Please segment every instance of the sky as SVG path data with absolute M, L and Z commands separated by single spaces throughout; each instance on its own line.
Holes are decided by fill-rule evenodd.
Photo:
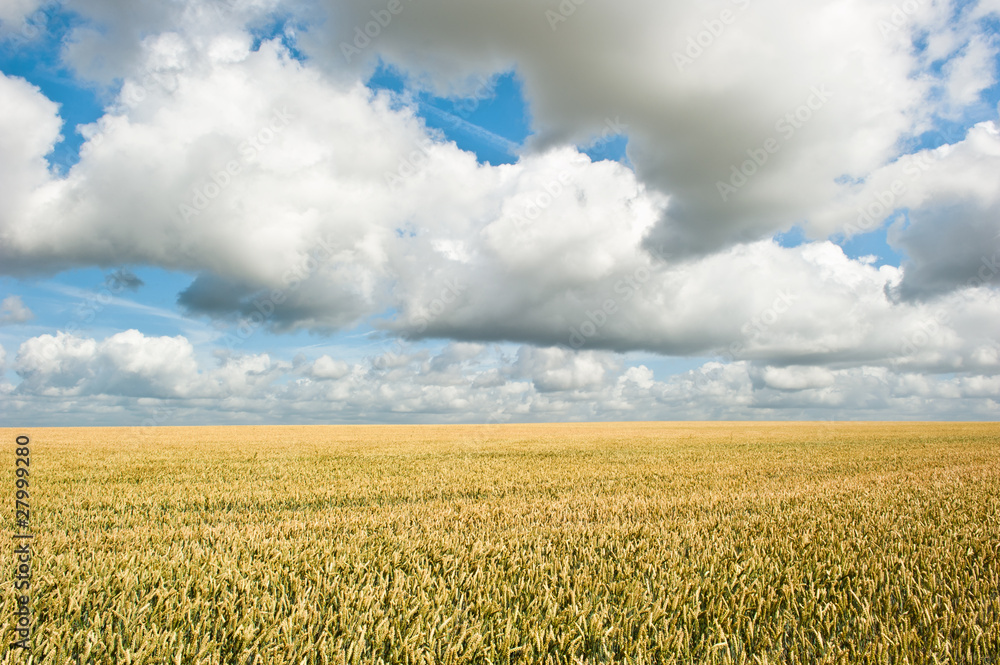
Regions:
M 500 3 L 447 0 L 0 0 L 0 420 L 9 426 L 513 422 L 668 420 L 1000 420 L 1000 245 L 1000 0 L 506 0 Z

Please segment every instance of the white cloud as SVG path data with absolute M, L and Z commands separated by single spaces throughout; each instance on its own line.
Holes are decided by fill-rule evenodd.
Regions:
M 519 352 L 515 368 L 518 376 L 530 379 L 537 390 L 542 393 L 588 391 L 603 387 L 609 372 L 618 368 L 618 362 L 606 354 L 599 354 L 589 351 L 575 353 L 566 349 L 522 347 Z
M 15 324 L 27 322 L 34 318 L 33 312 L 28 308 L 24 304 L 19 296 L 9 296 L 0 301 L 0 325 Z
M 893 286 L 894 295 L 908 300 L 934 298 L 972 285 L 996 288 L 1000 283 L 995 253 L 1000 250 L 1000 184 L 992 175 L 1000 166 L 1000 130 L 994 120 L 973 126 L 961 141 L 903 156 L 872 172 L 864 182 L 849 187 L 812 221 L 815 228 L 825 234 L 843 233 L 849 237 L 878 230 L 888 218 L 895 220 L 889 231 L 889 241 L 907 256 L 899 284 Z M 905 217 L 898 215 L 901 210 L 908 212 Z
M 843 0 L 818 5 L 780 0 L 686 3 L 645 0 L 579 5 L 540 4 L 526 0 L 496 4 L 430 0 L 406 7 L 357 58 L 370 63 L 381 57 L 424 80 L 441 93 L 455 92 L 473 78 L 513 66 L 523 80 L 542 144 L 587 140 L 619 116 L 628 127 L 630 155 L 645 183 L 671 195 L 671 205 L 652 240 L 670 254 L 711 251 L 736 241 L 758 239 L 820 213 L 841 188 L 834 180 L 845 174 L 861 177 L 898 155 L 899 140 L 922 130 L 934 113 L 970 101 L 994 76 L 987 64 L 997 51 L 968 11 L 955 20 L 950 3 L 925 3 L 898 18 L 898 2 Z M 352 3 L 325 3 L 330 15 L 327 29 L 310 31 L 304 42 L 310 53 L 335 68 L 346 67 L 341 50 L 382 6 L 375 0 Z M 731 199 L 723 202 L 717 186 L 770 138 L 776 138 L 778 149 Z M 912 39 L 928 33 L 934 58 L 913 48 Z M 934 71 L 934 60 L 955 59 L 940 78 Z M 935 90 L 943 85 L 952 94 L 937 100 Z M 807 120 L 778 123 L 795 112 Z
M 328 356 L 324 355 L 317 359 L 313 364 L 310 371 L 310 376 L 316 379 L 321 380 L 333 379 L 334 380 L 341 379 L 350 372 L 350 368 L 347 363 L 341 360 L 335 360 Z
M 4 202 L 0 215 L 0 252 L 3 256 L 6 270 L 15 269 L 21 261 L 8 248 L 17 241 L 10 237 L 17 224 L 30 214 L 30 195 L 50 181 L 50 175 L 44 158 L 61 139 L 60 130 L 62 123 L 57 114 L 59 107 L 42 95 L 38 88 L 17 77 L 8 77 L 0 72 L 0 97 L 6 101 L 0 108 L 0 197 Z
M 991 44 L 987 38 L 981 35 L 975 35 L 958 55 L 948 61 L 944 69 L 949 101 L 958 108 L 977 102 L 982 91 L 991 86 L 996 81 L 995 45 Z
M 825 368 L 815 367 L 769 367 L 762 368 L 758 376 L 768 388 L 784 391 L 799 391 L 809 389 L 823 388 L 831 386 L 835 383 L 835 377 L 833 373 Z
M 284 375 L 291 367 L 286 363 L 273 361 L 268 354 L 226 356 L 214 370 L 203 372 L 200 378 L 204 384 L 203 393 L 204 397 L 224 401 L 252 397 L 270 389 L 272 384 Z
M 541 251 L 535 265 L 524 266 L 525 255 L 518 255 L 514 266 L 488 259 L 480 262 L 478 280 L 466 290 L 474 296 L 457 301 L 431 320 L 425 335 L 466 339 L 513 340 L 545 346 L 561 345 L 586 349 L 643 350 L 670 355 L 720 354 L 739 358 L 797 363 L 890 363 L 929 368 L 976 366 L 975 349 L 990 341 L 988 331 L 1000 315 L 997 293 L 989 290 L 964 290 L 930 304 L 894 302 L 887 294 L 904 277 L 899 269 L 850 260 L 832 243 L 810 243 L 791 249 L 763 241 L 686 263 L 664 265 L 635 250 L 607 263 L 606 273 L 574 275 L 578 266 L 553 264 Z M 395 324 L 403 330 L 419 332 L 421 319 L 405 309 Z M 607 249 L 596 241 L 587 248 L 596 255 Z M 588 269 L 600 263 L 594 259 L 583 262 Z M 547 278 L 562 287 L 546 286 Z
M 62 0 L 63 7 L 80 17 L 63 43 L 63 58 L 81 77 L 103 84 L 111 84 L 114 79 L 132 78 L 141 84 L 162 78 L 154 71 L 147 70 L 144 50 L 153 42 L 175 41 L 180 35 L 219 57 L 227 57 L 234 39 L 241 39 L 245 27 L 261 28 L 282 4 L 277 0 L 181 0 L 165 3 L 152 3 L 132 6 L 124 12 L 118 0 Z M 176 64 L 181 58 L 174 58 Z
M 197 53 L 219 63 L 238 61 L 245 51 L 244 29 L 264 23 L 275 13 L 290 12 L 306 30 L 285 29 L 311 57 L 310 64 L 339 86 L 365 77 L 380 57 L 411 72 L 415 79 L 443 93 L 468 93 L 477 77 L 514 67 L 525 84 L 541 147 L 588 140 L 618 117 L 629 127 L 631 157 L 644 184 L 671 196 L 671 203 L 651 239 L 667 255 L 714 251 L 736 242 L 757 239 L 824 214 L 828 201 L 844 194 L 839 176 L 862 178 L 898 156 L 903 140 L 928 128 L 935 113 L 948 114 L 975 101 L 979 92 L 993 81 L 996 48 L 977 19 L 992 8 L 985 2 L 958 10 L 949 2 L 922 3 L 903 12 L 896 1 L 837 0 L 819 5 L 781 0 L 740 0 L 693 3 L 634 0 L 615 3 L 589 2 L 554 23 L 550 13 L 568 11 L 525 0 L 487 4 L 432 0 L 403 5 L 349 63 L 342 52 L 386 5 L 381 1 L 287 3 L 267 0 L 232 5 L 192 0 L 122 14 L 112 0 L 70 0 L 67 6 L 89 19 L 68 41 L 67 57 L 84 75 L 103 80 L 124 76 L 142 88 L 179 85 L 204 65 Z M 723 201 L 717 188 L 772 136 L 781 148 L 729 201 Z M 784 120 L 797 112 L 811 116 L 805 122 Z M 913 49 L 913 41 L 923 36 L 927 48 Z M 309 94 L 299 78 L 297 92 Z
M 138 396 L 186 396 L 197 390 L 197 374 L 192 345 L 184 338 L 147 338 L 137 331 L 129 330 L 110 337 L 100 343 L 66 334 L 42 335 L 22 343 L 13 368 L 21 377 L 20 391 L 51 396 L 61 395 L 116 394 Z
M 266 354 L 223 357 L 215 369 L 199 368 L 191 343 L 184 337 L 147 337 L 135 330 L 129 330 L 98 341 L 61 333 L 32 338 L 21 345 L 13 367 L 22 380 L 17 389 L 17 394 L 53 397 L 111 396 L 148 397 L 167 399 L 230 399 L 261 391 L 277 377 L 276 372 L 288 370 L 288 365 L 272 362 Z
M 834 0 L 818 6 L 779 0 L 699 3 L 591 0 L 556 22 L 535 2 L 465 3 L 437 0 L 409 3 L 350 64 L 339 47 L 385 5 L 375 1 L 286 5 L 264 0 L 223 7 L 199 0 L 145 6 L 124 14 L 113 0 L 66 0 L 83 18 L 66 42 L 64 56 L 80 75 L 105 84 L 121 76 L 125 84 L 100 121 L 82 129 L 87 141 L 69 174 L 53 174 L 44 162 L 62 130 L 58 107 L 20 78 L 0 76 L 0 196 L 0 262 L 4 273 L 19 275 L 93 265 L 151 265 L 198 275 L 179 298 L 186 313 L 236 321 L 248 329 L 331 331 L 369 322 L 409 339 L 450 339 L 444 352 L 381 352 L 366 366 L 325 355 L 293 371 L 267 354 L 223 356 L 215 369 L 201 368 L 188 341 L 128 331 L 99 342 L 63 335 L 38 337 L 23 344 L 14 368 L 22 375 L 18 395 L 115 398 L 133 394 L 166 400 L 223 399 L 234 412 L 259 399 L 333 400 L 354 413 L 468 414 L 493 413 L 587 417 L 581 398 L 630 413 L 747 414 L 747 409 L 881 408 L 903 413 L 923 399 L 989 399 L 990 378 L 999 372 L 994 334 L 1000 315 L 997 272 L 1000 134 L 995 121 L 983 122 L 937 149 L 904 156 L 906 141 L 932 127 L 933 116 L 959 117 L 995 79 L 996 46 L 975 20 L 990 4 L 953 13 L 951 3 L 923 3 L 899 18 L 891 1 Z M 419 84 L 443 93 L 467 93 L 476 75 L 513 69 L 522 81 L 538 133 L 515 165 L 488 166 L 425 127 L 406 98 L 373 93 L 361 83 L 379 57 L 407 69 Z M 894 225 L 889 240 L 908 256 L 901 269 L 849 258 L 825 236 L 875 229 L 892 210 L 909 209 L 908 222 Z M 279 8 L 313 21 L 324 8 L 328 24 L 311 23 L 298 43 L 312 58 L 299 63 L 275 40 L 252 50 L 251 32 Z M 657 381 L 646 368 L 622 366 L 622 351 L 724 357 L 688 375 Z M 592 162 L 575 150 L 618 117 L 627 127 L 633 171 L 615 162 Z M 800 223 L 816 241 L 784 249 L 766 237 Z M 746 161 L 768 158 L 744 184 L 721 196 L 719 185 Z M 493 342 L 523 343 L 517 357 L 483 367 Z M 724 32 L 686 52 L 725 11 Z M 919 377 L 921 372 L 957 372 L 980 382 Z M 7 316 L 27 317 L 18 299 Z M 924 34 L 925 49 L 913 49 L 913 37 Z
M 652 258 L 641 245 L 672 201 L 642 185 L 631 171 L 613 162 L 594 162 L 567 147 L 524 156 L 518 164 L 492 167 L 429 134 L 408 108 L 394 109 L 388 97 L 326 80 L 270 43 L 238 60 L 216 59 L 173 37 L 145 42 L 153 71 L 171 71 L 172 86 L 151 88 L 142 104 L 121 107 L 105 124 L 91 128 L 79 162 L 67 176 L 36 187 L 32 212 L 6 222 L 5 265 L 148 264 L 201 273 L 179 300 L 191 313 L 243 317 L 249 325 L 323 330 L 351 327 L 391 308 L 397 314 L 383 325 L 411 337 L 432 336 L 478 342 L 505 341 L 677 354 L 732 353 L 733 357 L 782 362 L 889 362 L 929 313 L 924 305 L 895 303 L 885 295 L 914 273 L 852 261 L 831 243 L 817 242 L 786 250 L 768 241 L 746 244 L 682 262 Z M 925 363 L 967 366 L 985 334 L 982 327 L 958 329 L 948 324 L 941 338 L 921 347 Z M 945 301 L 983 323 L 996 315 L 996 299 L 986 292 Z M 991 125 L 984 125 L 948 152 L 984 161 L 992 146 Z M 997 187 L 982 180 L 962 185 L 966 198 Z
M 22 380 L 20 385 L 23 390 L 44 395 L 75 394 L 81 382 L 93 375 L 92 363 L 97 353 L 97 344 L 93 339 L 86 340 L 60 333 L 55 336 L 45 335 L 28 340 L 22 344 L 15 361 L 14 368 Z
M 54 398 L 66 407 L 65 417 L 94 423 L 118 420 L 123 412 L 161 424 L 203 422 L 481 422 L 565 420 L 764 419 L 777 417 L 827 418 L 946 418 L 995 419 L 1000 413 L 1000 381 L 994 376 L 973 372 L 938 376 L 866 366 L 836 370 L 817 366 L 759 366 L 745 362 L 709 362 L 689 372 L 659 378 L 645 365 L 625 366 L 615 353 L 521 346 L 513 353 L 476 345 L 450 345 L 420 353 L 400 353 L 394 366 L 382 365 L 376 357 L 352 363 L 327 355 L 296 365 L 273 360 L 267 355 L 223 355 L 214 367 L 197 362 L 185 338 L 156 338 L 129 331 L 101 340 L 43 335 L 24 342 L 15 364 L 22 382 L 8 392 L 7 407 L 20 418 L 43 417 Z

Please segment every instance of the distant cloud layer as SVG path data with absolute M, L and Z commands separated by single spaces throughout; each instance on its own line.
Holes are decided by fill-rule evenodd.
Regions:
M 13 365 L 23 381 L 16 387 L 6 386 L 9 417 L 38 417 L 37 409 L 59 404 L 59 424 L 98 422 L 112 413 L 129 410 L 123 424 L 185 424 L 192 415 L 211 422 L 271 422 L 276 413 L 293 413 L 297 422 L 482 422 L 614 419 L 753 419 L 783 417 L 832 419 L 847 411 L 855 418 L 887 417 L 915 419 L 941 417 L 985 418 L 992 415 L 1000 377 L 977 374 L 943 377 L 879 368 L 832 369 L 815 366 L 768 366 L 741 361 L 725 364 L 711 361 L 696 369 L 658 382 L 646 366 L 625 368 L 615 353 L 521 346 L 512 357 L 480 344 L 452 343 L 437 354 L 394 350 L 350 364 L 325 356 L 293 363 L 278 362 L 267 355 L 219 355 L 212 366 L 200 364 L 186 338 L 146 337 L 132 329 L 100 341 L 63 335 L 36 337 L 22 344 Z M 215 406 L 206 416 L 205 403 Z
M 628 0 L 569 3 L 403 1 L 390 12 L 384 0 L 141 3 L 125 11 L 113 0 L 65 0 L 63 8 L 81 17 L 63 43 L 62 59 L 75 75 L 109 95 L 104 117 L 83 128 L 79 162 L 61 174 L 44 158 L 70 132 L 59 107 L 21 77 L 0 75 L 0 272 L 26 278 L 82 267 L 154 266 L 195 276 L 177 298 L 182 313 L 279 332 L 332 333 L 368 324 L 408 340 L 446 340 L 439 355 L 360 364 L 327 355 L 292 364 L 253 354 L 220 356 L 213 368 L 185 337 L 153 337 L 133 329 L 99 338 L 33 331 L 7 363 L 20 379 L 4 387 L 12 411 L 29 413 L 48 398 L 143 413 L 136 399 L 150 399 L 175 416 L 210 402 L 223 413 L 252 413 L 273 400 L 306 419 L 340 408 L 345 419 L 609 418 L 815 416 L 826 409 L 897 417 L 1000 415 L 1000 128 L 995 107 L 983 111 L 982 92 L 996 85 L 998 3 L 860 1 L 720 0 L 699 3 Z M 469 95 L 480 78 L 513 69 L 522 82 L 536 130 L 515 164 L 491 166 L 425 126 L 408 96 L 373 92 L 363 83 L 380 62 L 409 74 L 414 84 L 443 95 Z M 851 258 L 831 240 L 861 235 L 889 225 L 888 241 L 906 257 L 899 267 Z M 647 367 L 626 367 L 622 353 L 719 358 L 691 374 L 655 380 Z M 597 139 L 611 123 L 627 132 L 630 164 L 592 160 L 578 149 Z M 37 2 L 22 0 L 0 8 L 5 40 L 36 23 Z M 28 323 L 33 314 L 17 296 L 0 303 L 0 324 Z M 772 238 L 798 225 L 806 242 L 785 248 Z M 256 38 L 278 15 L 286 18 L 284 32 L 270 41 Z M 115 273 L 120 292 L 145 286 L 128 271 Z M 491 356 L 494 343 L 519 345 L 516 359 Z M 971 130 L 927 137 L 963 121 Z

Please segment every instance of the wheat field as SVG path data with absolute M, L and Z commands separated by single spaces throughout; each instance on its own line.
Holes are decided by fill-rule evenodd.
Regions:
M 6 429 L 9 511 L 13 513 L 14 436 L 31 436 L 31 503 L 34 540 L 31 653 L 5 648 L 2 663 L 696 663 L 997 663 L 1000 657 L 1000 424 L 629 423 L 623 424 L 372 427 L 253 427 Z M 7 646 L 14 626 L 12 585 L 5 580 L 1 616 Z M 7 538 L 5 557 L 13 570 L 13 546 Z

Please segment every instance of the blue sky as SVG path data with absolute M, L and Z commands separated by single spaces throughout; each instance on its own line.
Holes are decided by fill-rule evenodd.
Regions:
M 984 1 L 922 7 L 901 16 L 886 2 L 859 9 L 854 33 L 813 19 L 845 3 L 729 3 L 614 6 L 597 3 L 559 22 L 529 5 L 477 10 L 441 0 L 404 8 L 384 26 L 370 23 L 377 3 L 281 3 L 222 11 L 203 0 L 186 0 L 173 9 L 117 16 L 98 0 L 23 6 L 0 13 L 0 64 L 7 106 L 0 143 L 8 148 L 0 169 L 10 203 L 0 222 L 0 408 L 17 424 L 121 424 L 190 422 L 393 422 L 743 418 L 990 418 L 998 414 L 997 304 L 993 253 L 999 234 L 994 164 L 999 96 L 997 10 Z M 715 9 L 738 4 L 736 19 L 721 35 L 702 34 Z M 772 14 L 812 35 L 808 44 L 773 33 Z M 360 28 L 375 37 L 348 63 L 342 53 Z M 253 304 L 273 297 L 278 304 L 259 315 Z M 462 39 L 444 28 L 457 22 L 469 29 Z

